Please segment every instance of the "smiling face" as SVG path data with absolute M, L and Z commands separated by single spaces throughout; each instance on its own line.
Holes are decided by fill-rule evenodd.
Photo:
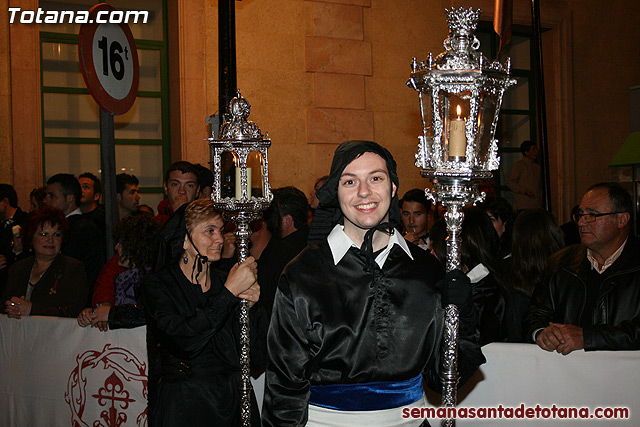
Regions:
M 60 251 L 62 243 L 62 233 L 59 229 L 59 225 L 51 226 L 50 222 L 46 222 L 40 225 L 33 237 L 32 244 L 36 257 L 47 259 L 53 259 Z
M 355 243 L 359 243 L 363 238 L 367 230 L 387 220 L 389 216 L 390 203 L 396 191 L 396 187 L 390 179 L 386 164 L 383 158 L 373 152 L 365 152 L 346 166 L 342 173 L 338 186 L 338 196 L 340 207 L 345 219 L 344 224 L 344 231 Z
M 218 261 L 221 257 L 221 252 L 224 241 L 223 233 L 224 223 L 222 218 L 218 217 L 213 219 L 206 219 L 194 226 L 190 232 L 193 246 L 186 235 L 183 247 L 191 259 L 195 258 L 197 253 L 193 245 L 195 245 L 200 254 L 207 257 L 209 262 Z

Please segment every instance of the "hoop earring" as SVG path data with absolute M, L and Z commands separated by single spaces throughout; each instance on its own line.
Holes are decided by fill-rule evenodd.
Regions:
M 184 264 L 188 264 L 188 255 L 185 253 L 183 260 Z

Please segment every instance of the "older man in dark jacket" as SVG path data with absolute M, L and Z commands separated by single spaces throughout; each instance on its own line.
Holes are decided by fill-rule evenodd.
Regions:
M 632 205 L 630 195 L 616 183 L 600 183 L 591 187 L 583 197 L 574 219 L 579 225 L 581 243 L 564 249 L 553 255 L 550 261 L 551 276 L 546 285 L 536 289 L 524 325 L 530 339 L 547 351 L 556 351 L 565 355 L 575 350 L 640 350 L 640 242 L 630 234 Z

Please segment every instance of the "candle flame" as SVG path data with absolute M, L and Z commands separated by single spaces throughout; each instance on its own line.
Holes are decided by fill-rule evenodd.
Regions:
M 457 114 L 457 118 L 460 119 L 461 113 L 461 106 L 459 105 L 457 105 L 457 110 L 456 108 Z

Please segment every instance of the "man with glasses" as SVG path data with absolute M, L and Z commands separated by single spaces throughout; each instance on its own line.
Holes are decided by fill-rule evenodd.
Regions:
M 630 194 L 617 183 L 599 183 L 589 188 L 573 216 L 579 227 L 581 243 L 566 248 L 553 255 L 549 261 L 550 280 L 543 286 L 536 289 L 524 325 L 529 337 L 544 350 L 567 354 L 575 350 L 640 350 L 640 246 L 638 240 L 630 234 L 632 205 Z

